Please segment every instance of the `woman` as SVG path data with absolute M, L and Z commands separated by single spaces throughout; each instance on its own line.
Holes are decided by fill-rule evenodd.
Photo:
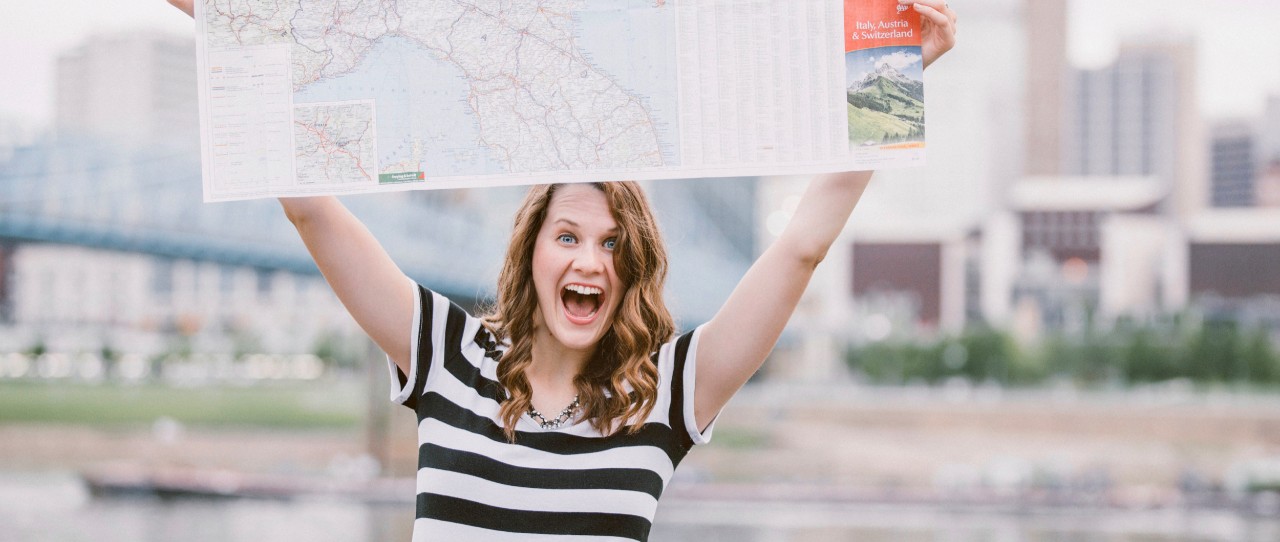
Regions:
M 415 540 L 647 539 L 659 496 L 679 462 L 693 445 L 708 441 L 716 414 L 767 358 L 814 271 L 845 224 L 872 174 L 851 171 L 812 180 L 785 232 L 756 261 L 712 320 L 672 341 L 674 326 L 661 296 L 666 267 L 665 250 L 645 195 L 634 182 L 533 186 L 517 214 L 513 236 L 499 280 L 496 309 L 483 319 L 475 318 L 436 293 L 409 281 L 362 224 L 333 197 L 281 198 L 281 204 L 331 287 L 357 322 L 389 357 L 394 399 L 418 412 L 420 442 Z M 954 46 L 955 15 L 942 0 L 901 1 L 922 13 L 925 66 Z M 191 15 L 191 0 L 168 0 Z

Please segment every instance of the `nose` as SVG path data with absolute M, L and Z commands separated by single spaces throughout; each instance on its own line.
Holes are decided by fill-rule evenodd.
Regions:
M 610 258 L 610 254 L 605 254 L 603 248 L 583 244 L 574 259 L 574 269 L 579 272 L 585 274 L 589 274 L 602 273 L 604 270 L 605 258 Z

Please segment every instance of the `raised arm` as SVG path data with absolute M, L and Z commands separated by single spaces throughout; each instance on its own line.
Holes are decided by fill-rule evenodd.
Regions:
M 304 198 L 280 198 L 280 202 L 325 279 L 345 307 L 359 325 L 405 374 L 409 374 L 410 330 L 412 323 L 415 292 L 410 282 L 364 225 L 334 197 L 308 197 Z M 193 17 L 193 0 L 167 0 L 171 4 Z
M 705 428 L 728 401 L 760 367 L 773 348 L 794 311 L 815 270 L 843 228 L 871 178 L 873 172 L 847 172 L 817 178 L 811 181 L 791 221 L 782 234 L 751 267 L 717 314 L 703 327 L 697 347 L 698 376 L 695 381 L 695 417 L 700 430 Z M 927 67 L 955 45 L 956 15 L 945 0 L 898 0 L 901 4 L 910 5 L 920 14 L 923 64 Z
M 365 226 L 335 197 L 280 198 L 280 202 L 325 279 L 346 309 L 365 332 L 396 364 L 405 375 L 410 374 L 410 329 L 412 325 L 415 290 L 411 283 Z
M 773 348 L 796 307 L 816 268 L 840 233 L 871 178 L 872 171 L 834 174 L 816 178 L 810 182 L 790 222 L 781 235 L 753 264 L 716 315 L 702 329 L 697 347 L 698 376 L 695 381 L 695 417 L 700 429 L 705 428 L 732 396 L 759 368 Z

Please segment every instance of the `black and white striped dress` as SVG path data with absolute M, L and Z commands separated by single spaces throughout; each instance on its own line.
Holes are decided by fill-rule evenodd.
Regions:
M 699 434 L 694 417 L 693 396 L 698 329 L 665 344 L 653 356 L 660 373 L 657 403 L 639 433 L 602 436 L 584 419 L 554 430 L 543 429 L 525 414 L 518 420 L 516 443 L 508 443 L 502 431 L 499 400 L 505 395 L 496 377 L 497 353 L 507 347 L 494 342 L 479 320 L 440 295 L 418 285 L 409 376 L 390 363 L 393 386 L 392 400 L 417 412 L 419 450 L 414 541 L 440 541 L 647 540 L 659 498 L 679 462 L 694 445 L 708 442 L 712 427 Z

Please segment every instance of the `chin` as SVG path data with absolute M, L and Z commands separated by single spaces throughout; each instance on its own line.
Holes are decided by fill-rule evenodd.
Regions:
M 574 350 L 590 350 L 596 348 L 602 340 L 607 330 L 602 331 L 590 330 L 566 329 L 561 328 L 560 333 L 556 333 L 556 339 L 565 347 Z

